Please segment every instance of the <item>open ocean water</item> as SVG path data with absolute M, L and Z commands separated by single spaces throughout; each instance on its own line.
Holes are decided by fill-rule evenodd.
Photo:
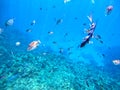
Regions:
M 120 90 L 120 0 L 0 0 L 0 90 Z

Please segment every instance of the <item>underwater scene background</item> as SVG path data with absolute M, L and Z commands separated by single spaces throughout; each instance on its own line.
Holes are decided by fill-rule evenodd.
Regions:
M 120 0 L 0 0 L 0 62 L 0 90 L 120 90 L 120 36 Z

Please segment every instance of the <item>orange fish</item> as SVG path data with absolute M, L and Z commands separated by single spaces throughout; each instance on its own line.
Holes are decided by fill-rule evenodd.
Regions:
M 120 65 L 120 60 L 114 60 L 112 61 L 114 65 Z
M 40 40 L 35 40 L 37 41 L 32 41 L 29 45 L 27 49 L 27 51 L 30 51 L 36 49 L 39 45 L 41 43 Z

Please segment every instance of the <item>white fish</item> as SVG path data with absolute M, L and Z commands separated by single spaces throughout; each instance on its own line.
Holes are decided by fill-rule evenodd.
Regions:
M 47 53 L 45 52 L 41 53 L 45 56 Z
M 12 26 L 14 22 L 14 18 L 9 19 L 6 23 L 6 26 Z
M 92 21 L 92 16 L 90 15 L 91 16 L 87 16 L 87 17 L 92 24 L 93 19 Z
M 49 31 L 48 34 L 51 35 L 55 32 L 52 31 Z
M 4 29 L 0 28 L 0 34 L 2 34 L 3 30 Z
M 92 4 L 95 4 L 95 1 L 93 0 L 91 0 Z
M 31 23 L 31 25 L 34 25 L 36 22 L 34 19 Z
M 19 42 L 14 43 L 17 45 L 15 46 L 18 46 L 22 43 Z
M 120 60 L 114 60 L 112 61 L 114 65 L 120 65 Z
M 67 3 L 71 1 L 72 0 L 64 0 L 64 3 Z

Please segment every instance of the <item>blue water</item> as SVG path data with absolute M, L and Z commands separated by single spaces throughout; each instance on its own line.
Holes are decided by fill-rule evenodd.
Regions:
M 0 90 L 120 90 L 120 76 L 119 78 L 120 72 L 120 65 L 115 65 L 112 61 L 117 59 L 120 60 L 120 38 L 119 40 L 120 33 L 119 29 L 120 19 L 120 14 L 119 10 L 120 6 L 120 0 L 105 0 L 107 1 L 99 0 L 72 0 L 68 3 L 64 3 L 64 0 L 0 0 L 0 28 L 2 29 L 2 33 L 0 33 Z M 94 33 L 93 37 L 89 40 L 94 43 L 90 44 L 88 43 L 82 48 L 78 47 L 82 42 L 83 38 L 86 36 L 85 29 L 88 29 L 90 26 L 90 22 L 86 16 L 92 15 L 93 19 L 97 24 Z M 26 51 L 30 43 L 36 40 L 40 40 L 41 44 L 35 49 L 30 51 Z M 114 6 L 112 11 L 111 11 L 110 15 L 105 16 L 106 12 L 106 7 L 110 5 Z M 13 25 L 4 26 L 9 19 L 14 19 Z M 102 37 L 97 40 L 95 36 L 98 35 Z M 36 23 L 32 26 L 31 23 L 34 19 Z M 20 42 L 20 46 L 16 46 L 16 42 Z M 57 24 L 56 24 L 58 20 L 63 20 Z M 28 32 L 27 29 L 31 30 L 31 32 Z M 49 35 L 52 30 L 53 34 Z M 94 1 L 94 3 L 91 2 Z

